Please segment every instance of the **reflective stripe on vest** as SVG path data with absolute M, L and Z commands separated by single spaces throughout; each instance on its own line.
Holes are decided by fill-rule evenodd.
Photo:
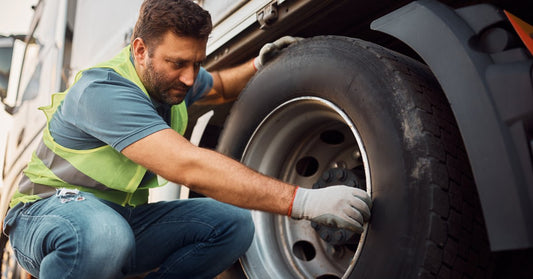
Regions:
M 48 124 L 53 115 L 69 90 L 52 95 L 52 105 L 41 108 L 47 117 L 47 125 L 44 130 L 42 141 L 24 172 L 26 176 L 19 185 L 19 196 L 30 195 L 42 198 L 54 194 L 52 190 L 59 187 L 76 188 L 94 193 L 97 197 L 121 204 L 132 204 L 131 200 L 134 198 L 136 204 L 147 202 L 148 192 L 146 188 L 158 186 L 157 179 L 153 179 L 148 183 L 139 188 L 141 181 L 146 173 L 146 169 L 130 160 L 112 147 L 107 145 L 87 150 L 77 150 L 64 147 L 56 143 L 50 133 Z M 129 45 L 112 59 L 96 66 L 95 68 L 111 68 L 120 75 L 134 83 L 148 96 L 147 92 L 140 80 L 130 59 L 130 50 Z M 186 129 L 188 118 L 185 102 L 171 107 L 171 128 L 183 135 Z M 76 75 L 74 84 L 81 78 L 83 71 Z
M 57 155 L 51 150 L 41 141 L 35 153 L 38 158 L 60 179 L 73 185 L 81 186 L 91 188 L 102 191 L 107 189 L 107 187 L 101 183 L 95 180 L 89 176 L 79 171 L 73 171 L 73 166 L 65 159 Z

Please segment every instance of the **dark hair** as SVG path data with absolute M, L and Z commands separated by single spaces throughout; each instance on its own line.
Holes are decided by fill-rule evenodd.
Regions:
M 160 41 L 166 32 L 170 31 L 179 36 L 183 36 L 200 39 L 207 39 L 212 29 L 211 17 L 209 13 L 191 0 L 145 0 L 142 4 L 140 9 L 139 16 L 132 35 L 132 41 L 139 36 L 148 46 L 152 46 Z

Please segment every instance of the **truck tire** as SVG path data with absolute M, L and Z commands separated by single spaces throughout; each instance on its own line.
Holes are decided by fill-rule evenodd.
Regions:
M 286 217 L 254 211 L 253 216 L 256 227 L 256 235 L 251 247 L 241 261 L 244 273 L 251 278 L 486 278 L 490 272 L 491 257 L 478 198 L 465 151 L 452 112 L 438 84 L 425 65 L 407 57 L 371 43 L 351 38 L 329 36 L 311 38 L 291 46 L 253 78 L 234 105 L 226 121 L 217 149 L 264 174 L 307 188 L 318 188 L 336 184 L 344 184 L 365 189 L 373 198 L 372 218 L 361 235 L 325 227 L 306 221 L 296 221 Z

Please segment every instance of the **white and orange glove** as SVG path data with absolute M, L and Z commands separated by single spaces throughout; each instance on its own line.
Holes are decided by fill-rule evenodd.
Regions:
M 289 216 L 295 219 L 305 219 L 327 226 L 350 230 L 359 233 L 363 232 L 363 223 L 369 220 L 372 203 L 370 196 L 363 190 L 347 186 L 340 185 L 317 189 L 307 189 L 298 187 L 295 193 L 291 209 L 289 211 Z
M 301 38 L 288 36 L 284 36 L 273 42 L 265 44 L 260 50 L 259 55 L 254 59 L 253 63 L 256 70 L 258 71 L 264 67 L 267 63 L 281 53 L 285 48 L 294 43 L 303 39 Z

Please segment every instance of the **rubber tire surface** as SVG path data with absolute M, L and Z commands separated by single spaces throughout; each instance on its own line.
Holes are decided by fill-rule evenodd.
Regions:
M 491 258 L 479 202 L 463 145 L 454 118 L 437 82 L 425 66 L 411 59 L 371 43 L 351 38 L 329 36 L 312 38 L 291 46 L 252 79 L 233 107 L 227 120 L 217 150 L 240 161 L 249 138 L 262 120 L 275 108 L 286 101 L 303 96 L 316 96 L 334 103 L 350 117 L 360 134 L 369 159 L 372 195 L 374 203 L 369 229 L 361 255 L 350 278 L 488 278 Z

